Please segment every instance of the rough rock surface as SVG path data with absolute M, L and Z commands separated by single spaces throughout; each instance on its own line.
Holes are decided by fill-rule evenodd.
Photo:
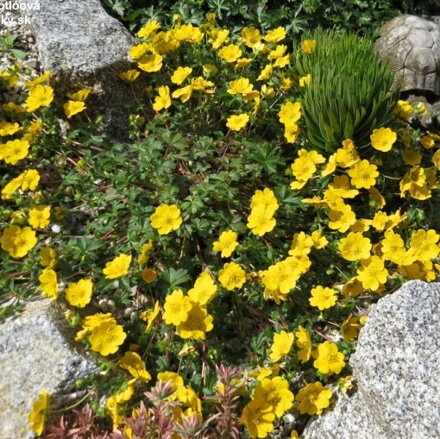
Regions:
M 76 351 L 74 347 L 70 346 L 64 333 L 66 329 L 62 314 L 57 305 L 48 299 L 29 303 L 22 314 L 8 319 L 0 325 L 0 439 L 26 439 L 34 437 L 27 420 L 34 400 L 41 391 L 46 390 L 52 395 L 54 406 L 68 405 L 72 400 L 81 396 L 73 390 L 74 383 L 78 378 L 86 376 L 96 370 L 96 365 L 93 360 Z
M 412 439 L 438 439 L 440 435 L 440 406 L 439 402 L 440 384 L 440 283 L 427 283 L 419 281 L 410 281 L 394 294 L 382 298 L 374 308 L 360 334 L 357 349 L 350 361 L 358 388 L 357 392 L 353 397 L 341 396 L 335 404 L 334 408 L 320 418 L 311 421 L 303 434 L 304 439 L 400 439 L 404 437 Z
M 40 8 L 36 10 L 23 10 L 22 14 L 28 17 L 30 29 L 35 37 L 42 69 L 53 72 L 53 82 L 59 92 L 74 91 L 80 86 L 94 87 L 94 94 L 86 101 L 89 109 L 94 102 L 98 109 L 103 113 L 108 125 L 115 125 L 116 131 L 124 116 L 124 106 L 134 101 L 133 90 L 118 78 L 118 74 L 132 65 L 128 57 L 128 50 L 134 43 L 134 39 L 121 23 L 107 14 L 98 0 L 45 0 L 40 2 Z M 30 0 L 18 0 L 23 4 Z
M 403 15 L 394 18 L 382 26 L 380 30 L 380 37 L 375 44 L 376 51 L 381 59 L 388 60 L 391 68 L 395 73 L 394 85 L 403 91 L 412 90 L 420 90 L 434 93 L 440 96 L 440 28 L 435 22 L 429 19 L 411 15 Z

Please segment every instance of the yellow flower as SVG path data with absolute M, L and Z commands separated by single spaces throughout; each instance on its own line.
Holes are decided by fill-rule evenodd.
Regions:
M 440 247 L 438 243 L 440 237 L 435 230 L 431 229 L 427 231 L 422 229 L 418 229 L 414 234 L 411 239 L 410 244 L 410 249 L 413 253 L 415 259 L 423 262 L 427 262 L 432 260 L 436 258 L 440 252 Z
M 175 392 L 168 398 L 171 400 L 175 400 L 178 394 L 185 392 L 186 393 L 183 378 L 175 372 L 171 372 L 165 371 L 167 372 L 161 372 L 157 374 L 157 379 L 164 383 L 169 383 L 171 386 L 171 390 Z
M 39 287 L 46 297 L 50 297 L 54 299 L 58 299 L 58 284 L 57 275 L 54 270 L 50 268 L 45 268 L 39 276 L 40 285 Z
M 294 340 L 294 333 L 288 333 L 284 330 L 279 333 L 274 334 L 273 341 L 271 348 L 269 357 L 272 362 L 278 362 L 289 353 L 293 344 Z
M 286 37 L 286 31 L 284 27 L 280 27 L 273 29 L 269 30 L 265 36 L 263 37 L 266 42 L 273 43 L 281 41 Z
M 340 231 L 341 233 L 345 233 L 356 221 L 356 217 L 350 206 L 343 203 L 344 202 L 339 202 L 334 205 L 334 208 L 331 208 L 328 214 L 330 220 L 328 224 L 331 229 Z
M 217 286 L 208 271 L 204 271 L 196 280 L 193 288 L 188 291 L 188 296 L 192 302 L 201 305 L 206 305 L 214 296 L 217 290 Z
M 226 126 L 230 129 L 234 131 L 239 131 L 246 126 L 249 121 L 249 115 L 245 113 L 242 113 L 242 114 L 230 116 L 227 120 Z
M 190 67 L 185 67 L 179 66 L 173 73 L 171 77 L 171 81 L 175 84 L 178 85 L 182 84 L 187 77 L 192 73 L 193 69 Z
M 150 20 L 138 31 L 137 36 L 141 38 L 145 38 L 151 37 L 149 36 L 161 27 L 157 21 L 158 20 Z
M 287 140 L 288 143 L 295 143 L 298 137 L 300 130 L 299 132 L 299 127 L 296 123 L 285 124 L 284 138 Z
M 161 111 L 162 109 L 166 109 L 170 107 L 172 103 L 170 94 L 170 90 L 168 86 L 162 86 L 158 88 L 158 94 L 155 98 L 153 105 L 153 109 L 157 112 Z
M 179 26 L 175 28 L 174 34 L 175 38 L 179 41 L 187 41 L 191 43 L 198 43 L 202 40 L 204 36 L 199 27 L 194 26 L 190 24 L 185 24 Z
M 316 42 L 317 41 L 313 40 L 306 39 L 301 42 L 301 50 L 306 54 L 310 54 L 315 50 L 316 46 Z
M 298 330 L 295 334 L 296 340 L 296 346 L 300 349 L 298 353 L 298 359 L 303 363 L 307 362 L 310 359 L 312 351 L 312 343 L 311 339 L 310 334 L 306 329 L 301 326 L 299 326 Z
M 29 90 L 29 95 L 25 102 L 25 107 L 28 112 L 32 112 L 38 109 L 43 106 L 48 106 L 53 101 L 54 97 L 53 89 L 49 86 L 43 85 L 37 85 Z
M 107 399 L 106 404 L 106 408 L 110 417 L 111 417 L 113 424 L 113 428 L 115 431 L 122 422 L 124 417 L 123 416 L 120 406 L 116 400 L 116 398 L 114 394 Z
M 13 123 L 5 121 L 0 121 L 0 136 L 7 136 L 12 135 L 19 131 L 21 128 L 19 124 L 15 122 L 16 123 Z
M 111 261 L 107 262 L 105 268 L 103 269 L 103 273 L 106 279 L 113 279 L 121 277 L 127 275 L 132 258 L 131 255 L 124 254 L 120 254 Z
M 357 271 L 358 275 L 358 279 L 362 284 L 363 288 L 368 289 L 374 291 L 378 290 L 380 286 L 386 283 L 388 275 L 388 272 L 384 265 L 383 259 L 375 255 L 367 259 L 361 261 L 361 267 Z
M 268 188 L 264 188 L 263 190 L 256 190 L 254 194 L 251 199 L 250 207 L 253 209 L 261 205 L 274 214 L 279 207 L 278 202 L 272 190 Z
M 81 308 L 85 307 L 91 301 L 93 286 L 93 282 L 89 279 L 82 279 L 77 282 L 73 283 L 69 283 L 66 289 L 66 298 L 70 305 L 75 306 Z
M 234 289 L 242 287 L 246 281 L 246 275 L 244 270 L 235 262 L 223 264 L 223 268 L 219 272 L 219 281 L 224 288 L 230 291 Z
M 259 30 L 253 27 L 244 27 L 241 31 L 241 38 L 245 45 L 250 48 L 253 49 L 261 40 L 261 35 Z
M 192 89 L 198 91 L 205 92 L 203 93 L 213 94 L 215 90 L 210 87 L 214 87 L 215 85 L 212 81 L 208 81 L 202 77 L 200 75 L 199 77 L 192 79 L 191 84 Z
M 27 111 L 24 107 L 13 102 L 9 102 L 1 105 L 1 107 L 5 114 L 12 117 L 16 117 Z M 1 72 L 0 74 L 0 79 L 1 77 Z
M 214 75 L 218 72 L 218 68 L 215 65 L 211 64 L 207 63 L 209 64 L 205 64 L 202 66 L 203 70 L 203 74 L 208 77 Z
M 377 150 L 384 152 L 390 151 L 392 147 L 397 138 L 397 134 L 389 128 L 381 128 L 377 129 L 374 129 L 370 137 L 371 143 L 373 147 Z
M 361 282 L 356 278 L 353 278 L 345 283 L 343 287 L 341 292 L 343 296 L 348 297 L 357 297 L 364 289 Z
M 279 88 L 283 90 L 287 90 L 293 87 L 294 83 L 294 81 L 290 78 L 285 75 L 279 74 L 280 81 Z
M 145 55 L 140 58 L 138 62 L 138 67 L 142 70 L 149 73 L 154 72 L 160 71 L 162 67 L 163 63 L 163 57 L 159 54 L 155 52 Z
M 28 222 L 34 229 L 43 228 L 47 227 L 50 222 L 50 217 L 51 207 L 46 205 L 42 205 L 40 206 L 36 206 L 32 208 L 29 213 L 29 218 Z
M 281 377 L 276 377 L 272 378 L 268 378 L 262 379 L 260 383 L 257 386 L 253 398 L 255 400 L 260 400 L 264 401 L 270 405 L 276 417 L 281 418 L 287 410 L 289 410 L 293 405 L 294 395 L 289 389 L 289 384 L 287 380 Z
M 384 235 L 385 237 L 381 242 L 381 251 L 383 254 L 383 259 L 388 260 L 397 264 L 403 264 L 407 257 L 406 251 L 403 240 L 400 235 L 391 230 L 387 230 Z
M 343 258 L 349 261 L 357 261 L 368 258 L 370 256 L 370 252 L 372 245 L 369 239 L 363 236 L 362 233 L 355 233 L 351 232 L 345 237 L 340 240 L 339 250 Z
M 150 253 L 153 248 L 153 242 L 154 241 L 150 240 L 142 246 L 140 252 L 140 254 L 137 261 L 140 265 L 148 263 Z
M 206 336 L 205 333 L 211 331 L 213 327 L 212 320 L 213 322 L 213 317 L 207 313 L 206 309 L 196 303 L 192 303 L 186 319 L 180 323 L 177 327 L 177 332 L 180 337 L 184 339 L 192 338 L 196 340 L 205 340 Z
M 250 214 L 247 219 L 247 228 L 251 229 L 252 233 L 258 236 L 262 236 L 267 233 L 273 230 L 276 224 L 276 221 L 273 217 L 273 213 L 272 209 L 267 209 L 264 205 L 260 205 L 253 208 Z
M 241 57 L 243 58 L 239 58 L 236 62 L 234 69 L 238 70 L 243 68 L 249 65 L 253 60 L 252 58 L 245 58 Z
M 412 115 L 413 111 L 411 104 L 407 101 L 403 100 L 398 100 L 396 106 L 393 111 L 396 115 L 405 119 L 410 117 Z
M 75 101 L 85 101 L 88 97 L 90 94 L 92 90 L 89 88 L 83 88 L 74 93 L 67 93 L 67 97 L 72 100 Z
M 376 179 L 379 175 L 379 172 L 377 170 L 377 166 L 372 164 L 367 160 L 363 160 L 358 162 L 357 162 L 352 166 L 348 172 L 348 174 L 351 178 L 351 182 L 353 186 L 359 189 L 364 188 L 368 189 L 376 184 Z
M 191 97 L 192 96 L 193 88 L 191 85 L 187 85 L 187 86 L 180 88 L 176 90 L 172 93 L 172 97 L 176 99 L 180 99 L 182 103 L 184 103 L 188 101 Z
M 272 75 L 273 71 L 273 68 L 272 64 L 268 63 L 261 71 L 260 74 L 257 78 L 257 81 L 265 81 L 269 80 Z
M 344 354 L 339 352 L 338 348 L 336 344 L 329 341 L 325 341 L 325 342 L 318 345 L 318 355 L 316 359 L 313 364 L 315 368 L 319 370 L 323 374 L 328 375 L 335 374 L 339 374 L 344 367 L 345 367 Z
M 437 184 L 435 171 L 431 169 L 425 169 L 418 166 L 415 166 L 404 176 L 399 185 L 401 193 L 401 197 L 404 197 L 406 192 L 409 191 L 411 197 L 420 200 L 425 200 L 431 197 L 431 189 L 437 186 Z
M 32 408 L 32 410 L 28 417 L 28 420 L 30 424 L 32 431 L 39 436 L 43 434 L 48 413 L 50 403 L 50 399 L 49 395 L 47 391 L 42 391 L 34 402 Z
M 230 31 L 226 29 L 218 29 L 214 28 L 210 33 L 210 37 L 211 37 L 208 41 L 212 46 L 212 48 L 216 50 L 217 49 L 225 42 L 229 35 Z
M 229 85 L 229 89 L 227 89 L 227 92 L 234 95 L 235 94 L 240 94 L 244 96 L 249 93 L 253 92 L 253 86 L 250 82 L 248 78 L 242 77 L 230 82 Z
M 316 171 L 317 167 L 315 165 L 320 164 L 325 162 L 325 158 L 321 155 L 314 151 L 308 151 L 304 149 L 300 149 L 298 152 L 298 156 L 292 164 L 291 169 L 293 175 L 300 183 L 308 181 L 313 175 Z
M 51 247 L 42 247 L 40 250 L 40 263 L 43 267 L 54 268 L 57 264 L 58 260 L 57 257 L 57 253 L 55 249 Z
M 420 141 L 423 147 L 427 149 L 430 149 L 434 147 L 435 146 L 435 142 L 433 138 L 431 136 L 427 135 L 426 135 L 422 137 Z
M 322 235 L 322 231 L 321 230 L 317 230 L 313 232 L 312 231 L 311 237 L 313 242 L 313 246 L 317 249 L 321 249 L 325 247 L 328 243 L 328 241 L 326 237 Z
M 328 309 L 335 305 L 337 301 L 335 290 L 325 287 L 325 288 L 321 286 L 317 286 L 311 290 L 311 297 L 309 298 L 309 302 L 312 306 L 316 307 L 320 310 Z
M 25 84 L 26 87 L 30 89 L 48 80 L 51 76 L 51 72 L 49 71 L 45 71 L 45 72 L 33 80 L 27 81 Z
M 434 153 L 432 157 L 432 161 L 434 165 L 437 169 L 438 170 L 440 170 L 440 149 Z
M 312 79 L 311 74 L 307 74 L 307 75 L 300 77 L 298 81 L 300 87 L 305 87 L 309 85 Z
M 11 195 L 15 192 L 21 187 L 23 179 L 23 174 L 20 174 L 20 175 L 9 182 L 8 182 L 2 190 L 2 199 L 5 200 L 9 199 Z
M 139 71 L 131 69 L 131 70 L 124 71 L 119 74 L 119 78 L 125 82 L 132 82 L 136 80 L 139 77 L 140 73 Z
M 358 156 L 354 142 L 350 139 L 346 139 L 342 141 L 342 148 L 338 148 L 335 153 L 335 157 L 336 165 L 344 168 L 353 166 L 354 164 L 360 160 L 359 156 Z
M 221 233 L 218 241 L 213 242 L 213 250 L 216 252 L 221 252 L 221 257 L 224 258 L 230 257 L 235 250 L 238 245 L 239 245 L 237 241 L 238 234 L 232 230 L 228 230 Z
M 13 258 L 21 258 L 27 255 L 32 248 L 37 244 L 36 232 L 29 227 L 25 227 L 21 228 L 15 224 L 4 229 L 1 238 L 0 236 L 0 241 L 2 249 L 9 253 Z
M 362 326 L 366 319 L 362 317 L 353 316 L 350 314 L 344 321 L 341 326 L 340 333 L 344 340 L 348 341 L 352 341 L 356 339 Z
M 301 102 L 286 102 L 280 106 L 280 110 L 278 113 L 279 121 L 285 125 L 298 122 L 301 117 Z
M 176 326 L 183 322 L 187 320 L 188 314 L 192 306 L 190 299 L 183 294 L 182 290 L 175 290 L 170 294 L 166 296 L 164 307 L 164 312 L 162 317 L 166 324 L 172 324 Z
M 273 65 L 274 68 L 283 68 L 289 64 L 290 62 L 290 54 L 288 54 L 275 60 L 274 64 Z
M 140 58 L 145 54 L 148 52 L 153 50 L 152 44 L 148 43 L 142 43 L 131 47 L 129 51 L 129 56 L 134 60 L 136 60 Z
M 240 419 L 240 423 L 246 426 L 247 429 L 251 438 L 265 438 L 274 428 L 273 423 L 275 419 L 275 415 L 272 411 L 272 406 L 261 398 L 256 399 L 252 399 L 244 408 Z
M 0 160 L 4 160 L 8 164 L 16 165 L 19 161 L 27 157 L 29 150 L 30 144 L 27 140 L 15 139 L 16 140 L 11 140 L 0 146 Z
M 83 111 L 87 108 L 84 103 L 84 102 L 80 101 L 76 101 L 70 100 L 63 105 L 65 115 L 70 119 L 73 116 Z
M 146 311 L 142 312 L 139 317 L 143 320 L 147 322 L 145 332 L 149 332 L 151 330 L 152 326 L 160 312 L 160 308 L 159 303 L 157 300 L 154 305 L 154 308 Z
M 140 355 L 135 352 L 126 352 L 123 357 L 119 361 L 119 365 L 121 368 L 126 370 L 137 380 L 145 382 L 151 380 L 151 375 L 146 369 L 145 364 Z
M 330 400 L 332 396 L 332 391 L 328 387 L 324 387 L 320 382 L 316 382 L 305 385 L 307 386 L 300 389 L 295 399 L 300 402 L 298 408 L 301 414 L 315 415 L 313 414 L 321 415 L 323 410 L 330 406 Z
M 287 50 L 287 46 L 285 45 L 277 45 L 275 49 L 270 51 L 268 58 L 270 60 L 275 60 L 284 56 L 284 55 Z
M 172 205 L 162 204 L 156 208 L 154 213 L 150 217 L 151 226 L 156 229 L 157 229 L 159 234 L 164 235 L 168 234 L 172 231 L 177 230 L 180 226 L 182 222 L 182 219 L 180 215 L 180 209 L 174 204 Z
M 308 235 L 303 232 L 299 232 L 294 234 L 289 252 L 289 255 L 293 256 L 300 255 L 308 255 L 313 247 L 313 241 L 312 237 Z
M 127 336 L 122 325 L 118 325 L 113 319 L 106 319 L 92 328 L 89 340 L 91 344 L 91 350 L 99 353 L 104 356 L 115 353 L 122 344 Z
M 226 46 L 225 46 L 221 49 L 218 51 L 218 55 L 224 60 L 229 63 L 235 62 L 236 60 L 242 56 L 242 52 L 238 45 L 231 44 Z

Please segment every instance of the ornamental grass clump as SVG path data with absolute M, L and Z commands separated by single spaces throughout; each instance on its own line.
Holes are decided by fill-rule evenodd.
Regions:
M 358 147 L 363 147 L 370 143 L 369 137 L 373 130 L 389 124 L 392 119 L 392 112 L 397 102 L 398 91 L 390 91 L 394 76 L 387 64 L 379 60 L 373 49 L 373 42 L 345 32 L 324 31 L 320 30 L 310 35 L 316 43 L 316 48 L 313 53 L 301 52 L 295 57 L 294 67 L 300 77 L 310 74 L 310 84 L 305 89 L 302 101 L 306 136 L 310 142 L 311 147 L 321 152 L 332 153 L 344 139 L 352 139 Z

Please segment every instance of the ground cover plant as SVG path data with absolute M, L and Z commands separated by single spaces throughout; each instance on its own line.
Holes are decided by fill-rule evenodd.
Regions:
M 434 280 L 438 274 L 439 224 L 433 208 L 439 197 L 437 177 L 440 166 L 439 135 L 412 129 L 406 121 L 411 114 L 426 111 L 421 104 L 413 107 L 389 90 L 392 75 L 374 56 L 370 42 L 350 34 L 318 31 L 306 35 L 293 47 L 281 25 L 266 32 L 247 26 L 238 32 L 218 27 L 215 14 L 209 14 L 200 26 L 185 23 L 179 16 L 169 28 L 150 20 L 138 32 L 139 42 L 129 51 L 134 66 L 119 76 L 126 83 L 147 77 L 149 85 L 130 118 L 131 131 L 126 144 L 112 142 L 103 135 L 101 120 L 87 111 L 94 92 L 86 87 L 59 97 L 50 85 L 50 72 L 26 81 L 18 63 L 0 74 L 1 87 L 5 90 L 23 86 L 26 92 L 22 100 L 2 102 L 0 129 L 1 205 L 0 218 L 2 317 L 6 317 L 25 300 L 42 294 L 64 304 L 75 341 L 101 358 L 101 373 L 76 383 L 84 393 L 74 410 L 51 411 L 50 395 L 42 391 L 29 418 L 33 431 L 48 438 L 202 438 L 267 437 L 274 434 L 297 437 L 287 414 L 321 415 L 339 393 L 355 387 L 347 362 L 372 303 L 410 279 Z M 321 59 L 342 53 L 337 69 Z M 361 59 L 368 61 L 357 81 L 352 80 Z M 362 78 L 376 78 L 364 84 Z
M 296 38 L 302 31 L 319 27 L 349 30 L 361 35 L 375 35 L 380 25 L 400 13 L 419 14 L 432 14 L 432 1 L 428 0 L 419 1 L 407 0 L 376 0 L 372 1 L 356 0 L 333 0 L 329 3 L 316 0 L 286 0 L 282 2 L 271 0 L 179 0 L 171 1 L 157 0 L 146 2 L 142 0 L 102 0 L 103 4 L 111 14 L 120 20 L 132 31 L 136 31 L 148 20 L 158 20 L 169 25 L 174 14 L 179 14 L 185 22 L 200 25 L 204 21 L 206 13 L 216 13 L 218 26 L 239 29 L 245 26 L 255 26 L 265 30 L 284 25 L 290 38 Z

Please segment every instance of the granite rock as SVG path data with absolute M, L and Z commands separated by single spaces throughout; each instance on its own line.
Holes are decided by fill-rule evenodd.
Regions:
M 120 72 L 132 67 L 128 54 L 129 49 L 134 43 L 134 39 L 121 23 L 107 14 L 99 0 L 46 0 L 39 2 L 39 9 L 23 10 L 22 14 L 27 16 L 30 29 L 35 38 L 42 70 L 49 70 L 53 73 L 52 84 L 63 99 L 66 91 L 76 91 L 77 87 L 87 86 L 93 88 L 93 93 L 87 101 L 89 111 L 95 109 L 94 114 L 103 114 L 107 127 L 111 127 L 115 133 L 127 127 L 127 108 L 135 103 L 135 94 L 140 91 L 120 81 L 118 76 Z M 29 3 L 29 0 L 19 0 L 22 4 Z
M 10 318 L 0 325 L 0 439 L 29 439 L 34 437 L 27 420 L 34 401 L 39 393 L 44 390 L 51 394 L 53 402 L 52 407 L 64 407 L 81 396 L 74 388 L 75 380 L 83 378 L 97 370 L 97 366 L 91 357 L 77 351 L 75 347 L 69 343 L 67 335 L 68 329 L 58 305 L 49 299 L 29 303 L 21 314 Z
M 412 439 L 436 439 L 440 437 L 440 406 L 439 402 L 440 384 L 440 283 L 427 283 L 420 281 L 410 281 L 393 294 L 380 299 L 370 314 L 366 324 L 360 333 L 357 348 L 350 361 L 357 384 L 357 391 L 354 396 L 340 396 L 334 407 L 320 418 L 311 421 L 303 433 L 304 439 L 327 438 L 350 439 L 400 439 L 404 437 Z

